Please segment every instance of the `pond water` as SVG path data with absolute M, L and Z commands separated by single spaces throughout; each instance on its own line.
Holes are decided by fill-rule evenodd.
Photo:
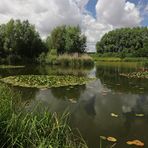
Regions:
M 117 143 L 115 147 L 119 148 L 123 148 L 130 147 L 125 143 L 129 140 L 133 140 L 137 139 L 142 141 L 145 143 L 145 147 L 148 147 L 148 79 L 129 79 L 118 74 L 123 73 L 127 73 L 139 70 L 140 68 L 140 64 L 134 63 L 107 63 L 100 62 L 95 65 L 95 67 L 87 69 L 80 69 L 64 68 L 52 66 L 37 66 L 29 65 L 24 68 L 10 69 L 0 69 L 0 75 L 4 77 L 12 75 L 32 74 L 65 75 L 75 75 L 80 76 L 84 75 L 90 77 L 94 77 L 97 79 L 85 85 L 79 86 L 44 89 L 43 90 L 26 88 L 18 87 L 12 87 L 13 91 L 20 93 L 21 97 L 21 103 L 26 104 L 26 108 L 29 109 L 31 108 L 40 102 L 45 106 L 49 108 L 49 111 L 54 112 L 63 113 L 66 109 L 66 111 L 70 112 L 70 124 L 73 128 L 77 128 L 80 132 L 90 148 L 98 148 L 100 144 L 100 140 L 100 136 L 109 136 L 117 138 Z M 109 147 L 111 143 L 101 140 L 102 147 Z M 136 114 L 144 114 L 144 117 L 137 117 Z M 111 112 L 119 116 L 117 117 L 111 116 Z M 42 105 L 39 110 L 42 111 Z M 70 101 L 75 99 L 75 102 Z

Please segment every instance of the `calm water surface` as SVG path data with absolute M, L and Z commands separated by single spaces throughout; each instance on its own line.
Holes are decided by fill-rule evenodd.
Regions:
M 21 103 L 27 104 L 26 107 L 27 109 L 31 108 L 40 102 L 45 106 L 49 108 L 49 111 L 54 112 L 62 113 L 66 110 L 70 112 L 70 123 L 73 128 L 77 128 L 79 130 L 86 141 L 90 148 L 99 148 L 100 136 L 109 136 L 116 137 L 118 140 L 117 145 L 114 147 L 120 148 L 124 148 L 129 147 L 125 141 L 139 139 L 145 143 L 145 147 L 148 148 L 148 80 L 144 79 L 128 79 L 119 75 L 121 73 L 127 73 L 139 70 L 140 68 L 140 64 L 132 63 L 98 63 L 94 68 L 88 69 L 71 69 L 58 67 L 44 66 L 26 66 L 26 68 L 21 69 L 0 69 L 0 75 L 4 77 L 9 75 L 32 74 L 64 75 L 75 75 L 80 76 L 84 75 L 90 77 L 94 77 L 97 79 L 85 85 L 81 86 L 54 88 L 42 90 L 36 89 L 32 89 L 16 87 L 12 88 L 14 92 L 15 91 L 21 93 Z M 106 148 L 110 146 L 110 142 L 102 141 L 102 145 Z M 120 116 L 118 118 L 112 117 L 111 113 L 117 114 Z M 144 114 L 144 117 L 136 117 L 135 114 Z M 72 103 L 69 99 L 73 99 L 76 100 L 76 103 Z

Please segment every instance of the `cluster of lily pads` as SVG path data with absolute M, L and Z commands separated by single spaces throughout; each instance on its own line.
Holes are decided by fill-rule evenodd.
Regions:
M 1 79 L 1 81 L 8 84 L 12 84 L 14 86 L 28 87 L 33 88 L 48 88 L 55 87 L 68 86 L 81 85 L 85 84 L 91 80 L 93 80 L 93 78 L 82 77 L 70 76 L 69 75 L 65 76 L 58 76 L 42 75 L 21 75 L 17 76 L 11 76 L 4 78 Z
M 125 74 L 126 73 L 119 74 L 122 76 L 124 76 L 130 78 L 147 78 L 148 80 L 148 71 L 142 71 L 140 72 L 136 72 Z

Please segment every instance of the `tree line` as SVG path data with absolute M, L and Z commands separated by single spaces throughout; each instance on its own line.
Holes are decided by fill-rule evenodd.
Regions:
M 27 20 L 25 21 L 15 20 L 11 19 L 8 23 L 0 25 L 0 63 L 6 62 L 6 61 L 10 63 L 24 60 L 25 61 L 29 59 L 34 60 L 44 54 L 44 55 L 55 52 L 58 55 L 66 53 L 70 54 L 73 53 L 82 53 L 86 52 L 86 44 L 87 40 L 86 35 L 82 34 L 81 30 L 79 26 L 66 26 L 66 25 L 55 27 L 45 40 L 42 39 L 37 31 L 36 32 L 35 26 L 30 24 Z M 123 28 L 114 30 L 107 33 L 103 36 L 101 40 L 97 42 L 96 47 L 97 51 L 100 55 L 115 56 L 119 56 L 123 57 L 127 56 L 142 57 L 148 57 L 148 27 L 137 27 L 135 28 Z
M 85 52 L 86 44 L 86 36 L 82 34 L 80 29 L 79 26 L 75 27 L 76 26 L 60 26 L 55 28 L 47 38 L 46 40 L 42 40 L 42 39 L 39 34 L 36 30 L 34 25 L 31 25 L 28 21 L 24 21 L 16 20 L 11 19 L 8 23 L 0 25 L 0 63 L 4 62 L 8 62 L 11 63 L 24 60 L 24 61 L 29 60 L 34 60 L 38 57 L 43 53 L 47 54 L 45 53 L 51 52 L 51 50 L 55 50 L 57 54 L 71 53 L 75 53 L 75 52 L 79 53 L 83 53 Z
M 148 57 L 148 28 L 146 27 L 137 27 L 133 28 L 123 28 L 114 30 L 107 33 L 103 36 L 101 40 L 97 42 L 96 47 L 97 51 L 100 55 L 109 56 L 113 56 L 130 57 Z

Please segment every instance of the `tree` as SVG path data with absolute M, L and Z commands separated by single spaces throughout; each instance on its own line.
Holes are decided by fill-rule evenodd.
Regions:
M 146 47 L 144 50 L 145 42 L 146 38 L 148 38 L 148 28 L 146 27 L 136 27 L 134 28 L 123 28 L 114 30 L 107 33 L 103 36 L 101 40 L 97 42 L 96 46 L 97 52 L 101 54 L 108 53 L 115 53 L 118 55 L 122 55 L 124 54 L 126 56 L 139 56 L 143 54 L 143 56 L 147 56 L 148 55 L 142 53 L 146 53 Z
M 66 52 L 71 53 L 77 53 L 75 52 L 80 53 L 84 53 L 86 46 L 86 37 L 83 35 L 82 34 L 80 29 L 78 25 L 78 27 L 74 27 L 68 26 L 66 30 L 66 43 L 65 41 L 66 45 L 65 46 Z
M 86 44 L 86 37 L 82 34 L 80 29 L 79 27 L 69 26 L 60 26 L 58 27 L 57 27 L 52 31 L 50 36 L 48 37 L 46 42 L 49 48 L 54 49 L 56 49 L 58 54 L 69 53 L 83 53 L 85 52 Z
M 3 25 L 0 26 L 0 50 L 2 53 L 1 55 L 6 58 L 6 57 L 11 56 L 19 56 L 23 58 L 28 58 L 32 59 L 38 56 L 41 52 L 46 51 L 46 47 L 42 40 L 41 39 L 38 32 L 36 31 L 34 26 L 29 23 L 28 21 L 23 21 L 22 23 L 19 19 L 15 21 L 11 19 L 7 24 Z
M 58 54 L 63 54 L 65 51 L 65 40 L 66 30 L 66 26 L 59 26 L 61 27 L 56 27 L 51 33 L 51 45 L 53 49 L 56 49 Z

